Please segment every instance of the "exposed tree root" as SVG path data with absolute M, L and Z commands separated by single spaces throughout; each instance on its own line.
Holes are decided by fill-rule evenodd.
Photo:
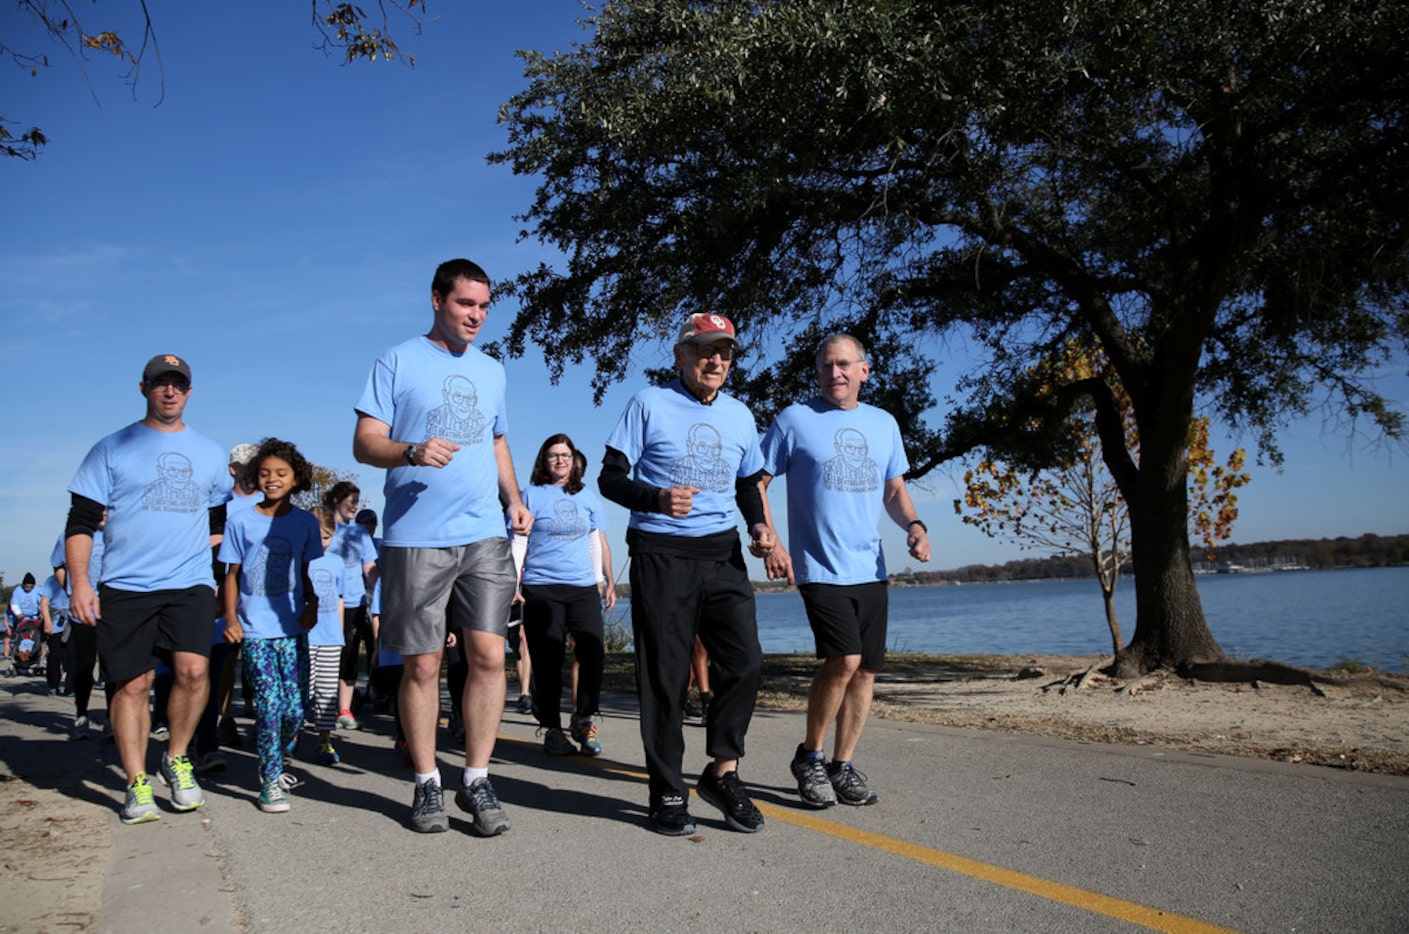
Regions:
M 1128 698 L 1136 696 L 1147 691 L 1162 688 L 1165 683 L 1165 672 L 1158 671 L 1136 681 L 1128 682 L 1116 691 L 1117 694 Z
M 1097 680 L 1107 680 L 1107 675 L 1102 671 L 1107 663 L 1103 661 L 1090 666 L 1081 672 L 1076 672 L 1064 678 L 1043 686 L 1042 690 L 1047 693 L 1054 689 L 1061 695 L 1065 695 L 1070 692 L 1078 692 L 1086 689 Z

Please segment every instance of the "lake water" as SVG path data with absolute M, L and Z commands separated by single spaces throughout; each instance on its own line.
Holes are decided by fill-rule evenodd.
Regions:
M 1351 658 L 1388 670 L 1409 670 L 1409 567 L 1232 575 L 1203 575 L 1198 578 L 1200 595 L 1211 632 L 1225 651 L 1239 658 L 1263 658 L 1312 667 L 1326 667 Z M 1087 654 L 1109 653 L 1111 642 L 1095 580 L 1032 582 L 890 589 L 889 648 L 902 652 L 1022 654 L 1026 653 Z M 811 652 L 814 647 L 799 594 L 794 592 L 757 595 L 760 640 L 765 653 Z M 1133 581 L 1124 578 L 1117 587 L 1116 606 L 1124 640 L 1128 642 L 1136 625 Z

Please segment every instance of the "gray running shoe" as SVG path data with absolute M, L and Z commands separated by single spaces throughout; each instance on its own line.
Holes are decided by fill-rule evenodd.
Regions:
M 171 804 L 176 811 L 189 811 L 199 808 L 205 803 L 202 790 L 194 777 L 194 767 L 188 756 L 170 757 L 163 752 L 159 774 L 162 780 L 171 790 Z
M 283 813 L 290 810 L 290 805 L 277 777 L 263 783 L 258 800 L 258 805 L 261 811 L 268 813 Z
M 863 806 L 878 804 L 879 796 L 867 787 L 865 775 L 857 770 L 850 762 L 830 762 L 826 767 L 829 779 L 836 793 L 837 799 L 846 805 Z
M 150 735 L 152 739 L 161 742 L 167 742 L 170 737 L 169 727 L 163 723 L 158 723 L 151 731 Z
M 510 829 L 510 822 L 488 778 L 479 778 L 469 785 L 460 789 L 456 796 L 456 805 L 473 816 L 473 830 L 477 835 L 486 837 L 498 835 Z
M 442 786 L 437 781 L 430 781 L 415 786 L 411 816 L 411 828 L 420 833 L 435 833 L 446 832 L 449 828 L 449 820 L 444 808 L 444 800 Z
M 121 819 L 124 824 L 134 824 L 159 820 L 160 812 L 155 804 L 153 792 L 145 774 L 140 774 L 127 789 L 124 807 L 121 812 Z
M 833 806 L 837 803 L 837 795 L 829 778 L 824 760 L 819 756 L 813 756 L 800 744 L 790 764 L 790 769 L 798 785 L 798 792 L 803 802 L 811 807 L 822 808 Z

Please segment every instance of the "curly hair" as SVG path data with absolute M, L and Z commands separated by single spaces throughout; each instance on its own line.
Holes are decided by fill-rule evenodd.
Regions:
M 257 478 L 259 469 L 265 459 L 276 456 L 292 466 L 295 484 L 291 494 L 296 494 L 309 489 L 313 482 L 313 467 L 303 456 L 292 443 L 276 438 L 271 437 L 261 440 L 258 451 L 250 463 L 251 475 Z
M 564 491 L 573 496 L 584 488 L 583 480 L 584 466 L 580 465 L 577 457 L 579 453 L 569 436 L 563 433 L 558 433 L 550 436 L 543 442 L 536 457 L 530 479 L 530 485 L 550 485 L 554 482 L 547 466 L 547 455 L 550 448 L 558 444 L 565 444 L 574 455 L 573 465 L 566 482 Z

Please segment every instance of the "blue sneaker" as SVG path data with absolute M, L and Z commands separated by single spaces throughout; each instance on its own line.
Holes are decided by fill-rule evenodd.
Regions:
M 578 750 L 561 728 L 554 728 L 546 731 L 543 747 L 545 752 L 551 755 L 572 755 L 577 754 Z
M 319 761 L 321 765 L 328 766 L 336 765 L 340 762 L 340 758 L 331 742 L 327 742 L 321 745 L 319 751 Z

